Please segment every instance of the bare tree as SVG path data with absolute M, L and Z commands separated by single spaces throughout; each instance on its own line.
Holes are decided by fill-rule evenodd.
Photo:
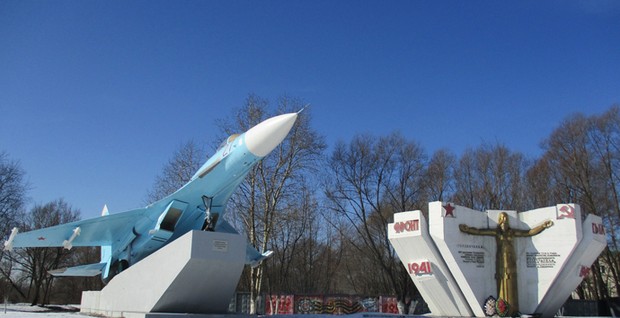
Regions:
M 440 149 L 434 153 L 429 162 L 424 181 L 425 187 L 427 191 L 427 201 L 443 201 L 452 196 L 454 191 L 454 171 L 456 163 L 456 156 L 447 149 Z
M 543 144 L 546 151 L 542 159 L 549 169 L 551 191 L 556 194 L 556 200 L 563 202 L 579 202 L 585 212 L 597 214 L 602 217 L 608 234 L 608 247 L 593 266 L 591 282 L 585 281 L 580 288 L 581 295 L 591 295 L 596 299 L 604 299 L 613 294 L 618 295 L 620 291 L 620 275 L 618 251 L 619 219 L 618 190 L 620 186 L 619 174 L 620 162 L 620 111 L 617 105 L 600 116 L 586 116 L 582 114 L 575 114 L 563 121 Z M 611 279 L 607 283 L 603 276 Z
M 235 224 L 235 217 L 242 222 L 241 227 L 248 236 L 251 245 L 261 252 L 267 251 L 279 227 L 276 222 L 280 220 L 287 205 L 298 198 L 307 176 L 316 169 L 325 145 L 322 137 L 315 132 L 310 126 L 310 111 L 305 111 L 297 120 L 286 139 L 254 168 L 248 175 L 238 191 L 234 193 L 229 206 L 230 213 L 226 216 Z M 244 131 L 268 118 L 268 101 L 255 95 L 250 95 L 246 100 L 245 106 L 238 111 L 233 121 L 221 122 L 222 131 L 229 134 L 235 132 Z M 251 296 L 250 312 L 255 313 L 256 308 L 255 301 L 262 289 L 264 269 L 264 265 L 249 269 L 249 288 Z M 304 107 L 303 100 L 283 97 L 278 100 L 277 114 L 298 111 Z
M 402 298 L 410 292 L 410 283 L 407 274 L 398 259 L 387 237 L 387 224 L 392 221 L 394 212 L 411 210 L 420 205 L 423 197 L 422 180 L 425 173 L 426 157 L 423 150 L 417 143 L 405 140 L 400 134 L 396 133 L 381 138 L 365 135 L 356 135 L 349 144 L 339 143 L 335 148 L 329 161 L 325 189 L 330 208 L 341 217 L 340 229 L 348 236 L 347 245 L 353 248 L 360 260 L 356 261 L 365 268 L 372 267 L 380 271 L 375 275 L 368 275 L 366 271 L 362 271 L 362 277 L 357 276 L 357 271 L 348 273 L 350 277 L 356 274 L 355 282 L 365 280 L 365 286 L 356 285 L 359 291 L 377 293 L 396 293 Z
M 455 203 L 479 210 L 494 209 L 521 209 L 524 203 L 523 194 L 523 178 L 528 166 L 527 162 L 522 154 L 511 151 L 503 145 L 486 145 L 473 149 L 467 149 L 459 161 L 455 173 L 456 190 L 453 199 Z
M 17 161 L 10 160 L 7 152 L 0 152 L 0 237 L 7 238 L 11 228 L 15 227 L 19 221 L 23 218 L 26 199 L 26 194 L 29 188 L 28 184 L 25 180 L 25 173 Z M 13 275 L 14 264 L 9 257 L 5 257 L 3 249 L 0 253 L 1 262 L 0 265 L 0 272 L 2 275 L 2 280 L 0 280 L 2 297 L 8 297 L 11 290 L 19 290 L 17 288 L 20 283 Z
M 49 293 L 53 282 L 52 277 L 47 272 L 54 269 L 74 264 L 66 262 L 71 259 L 71 251 L 60 248 L 26 248 L 17 250 L 7 255 L 9 255 L 17 265 L 15 269 L 20 272 L 29 282 L 28 291 L 26 295 L 29 300 L 33 305 L 47 302 Z M 79 210 L 75 210 L 66 202 L 61 199 L 42 205 L 36 205 L 26 217 L 22 228 L 26 231 L 34 230 L 79 220 L 80 216 Z
M 593 150 L 599 160 L 597 165 L 602 181 L 599 186 L 603 187 L 601 192 L 602 196 L 597 202 L 600 206 L 598 209 L 606 220 L 607 226 L 609 230 L 609 243 L 610 248 L 602 254 L 606 266 L 609 270 L 611 280 L 610 284 L 605 283 L 606 286 L 610 286 L 615 295 L 620 295 L 620 269 L 618 264 L 620 264 L 619 246 L 620 206 L 620 106 L 616 105 L 600 116 L 595 116 L 592 120 L 593 129 L 590 129 L 589 135 Z
M 268 283 L 266 290 L 270 293 L 289 292 L 302 292 L 304 286 L 300 286 L 293 282 L 293 274 L 296 270 L 294 261 L 302 250 L 305 244 L 312 240 L 312 229 L 316 227 L 316 219 L 312 214 L 316 209 L 316 202 L 312 202 L 313 198 L 306 191 L 306 195 L 296 202 L 290 202 L 295 205 L 288 206 L 281 211 L 279 220 L 280 230 L 274 233 L 272 241 L 272 247 L 274 251 L 274 255 L 268 261 L 265 271 Z M 303 265 L 312 266 L 315 264 L 312 263 Z M 305 276 L 310 276 L 311 272 L 307 272 Z M 301 291 L 298 287 L 302 287 Z
M 278 221 L 279 230 L 274 232 L 272 243 L 274 256 L 269 259 L 266 265 L 265 274 L 267 281 L 266 291 L 271 294 L 286 293 L 300 293 L 309 294 L 326 292 L 329 288 L 330 274 L 336 270 L 338 260 L 330 258 L 331 246 L 326 239 L 327 235 L 322 230 L 326 227 L 322 225 L 317 199 L 311 187 L 304 187 L 301 194 L 297 200 L 290 200 L 282 211 Z
M 160 174 L 156 178 L 151 190 L 147 191 L 146 204 L 151 203 L 161 199 L 171 194 L 186 184 L 205 161 L 206 150 L 191 140 L 178 147 L 171 158 L 164 166 Z
M 18 162 L 9 160 L 7 152 L 0 152 L 0 232 L 3 237 L 9 234 L 11 228 L 14 227 L 23 214 L 24 205 L 26 200 L 26 192 L 30 187 L 24 179 L 25 173 L 20 166 Z
M 526 194 L 525 199 L 524 209 L 531 209 L 535 208 L 555 205 L 559 202 L 570 202 L 561 199 L 561 187 L 557 184 L 555 182 L 554 172 L 548 159 L 543 156 L 534 162 L 530 168 L 526 171 L 525 176 L 524 185 Z

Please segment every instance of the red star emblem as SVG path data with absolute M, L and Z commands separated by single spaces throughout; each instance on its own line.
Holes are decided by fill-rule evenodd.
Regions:
M 47 238 L 43 237 L 38 237 L 38 240 L 41 241 L 45 240 Z
M 455 217 L 453 213 L 455 207 L 451 206 L 451 205 L 449 202 L 448 204 L 443 206 L 444 210 L 445 208 L 445 213 L 444 217 L 449 217 L 447 216 L 454 217 Z

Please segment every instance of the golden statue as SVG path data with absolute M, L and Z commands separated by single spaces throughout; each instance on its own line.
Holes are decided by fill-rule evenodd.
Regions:
M 495 276 L 497 284 L 497 290 L 498 300 L 503 299 L 510 307 L 508 314 L 514 316 L 518 311 L 518 297 L 516 260 L 513 242 L 513 237 L 528 237 L 536 235 L 540 233 L 547 228 L 553 226 L 553 222 L 549 219 L 541 225 L 529 230 L 520 230 L 510 228 L 509 221 L 507 213 L 503 212 L 499 214 L 498 223 L 498 227 L 494 229 L 480 229 L 470 227 L 464 224 L 460 224 L 459 228 L 462 232 L 474 235 L 491 236 L 495 236 L 497 248 L 496 257 L 496 269 Z

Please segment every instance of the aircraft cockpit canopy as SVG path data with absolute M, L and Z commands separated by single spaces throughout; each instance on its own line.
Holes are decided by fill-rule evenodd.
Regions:
M 236 138 L 240 136 L 240 134 L 233 134 L 224 140 L 219 146 L 217 150 L 218 151 L 222 149 L 225 146 L 233 142 Z

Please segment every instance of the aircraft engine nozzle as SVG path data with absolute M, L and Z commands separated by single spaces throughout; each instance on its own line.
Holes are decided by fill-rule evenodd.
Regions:
M 297 113 L 289 113 L 270 118 L 260 123 L 248 130 L 245 134 L 245 142 L 249 151 L 256 156 L 260 157 L 264 157 L 268 154 L 282 142 L 289 132 L 296 120 L 298 115 Z

